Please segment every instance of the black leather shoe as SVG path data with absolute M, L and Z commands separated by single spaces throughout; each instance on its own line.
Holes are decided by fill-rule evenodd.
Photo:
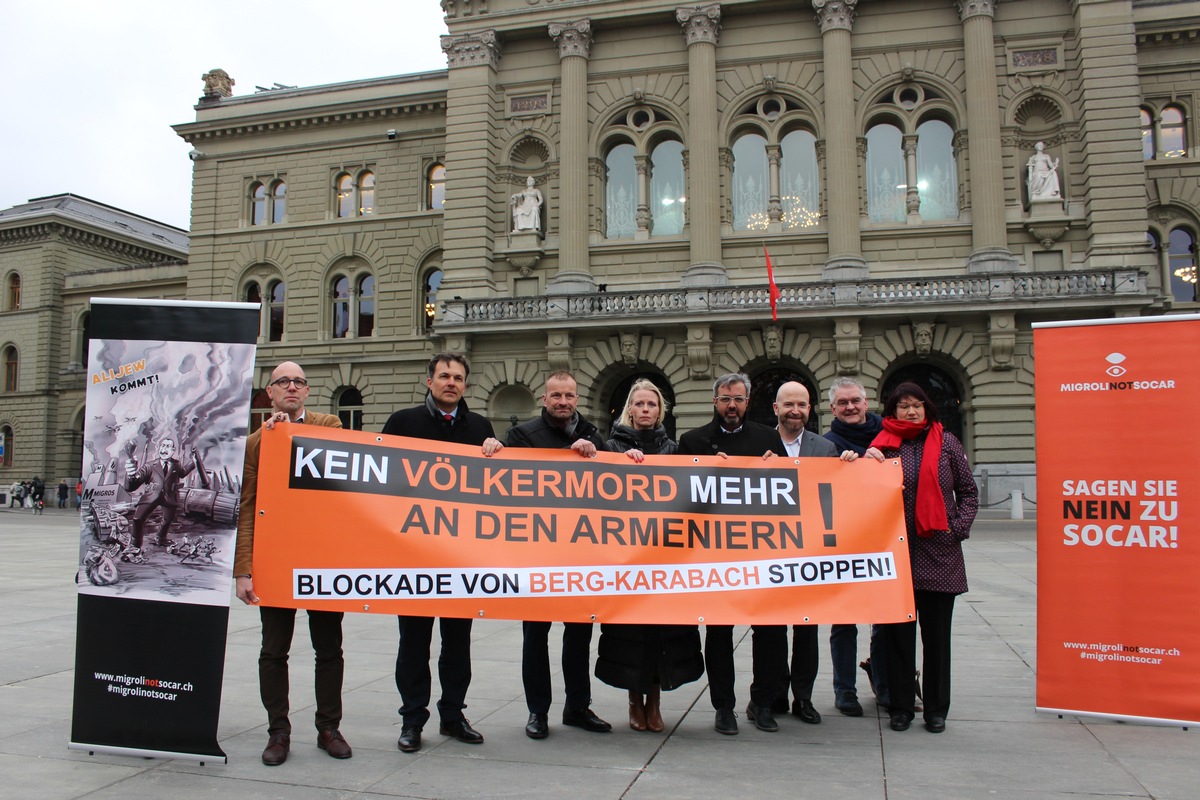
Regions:
M 484 736 L 470 726 L 469 720 L 464 718 L 454 722 L 447 722 L 443 721 L 439 728 L 439 734 L 452 737 L 463 743 L 470 744 L 482 744 L 484 740 Z
M 263 764 L 270 766 L 282 765 L 287 759 L 290 749 L 290 737 L 288 734 L 278 733 L 270 736 L 268 745 L 264 750 L 261 757 Z
M 580 711 L 564 710 L 562 720 L 564 725 L 582 728 L 590 732 L 611 732 L 611 724 L 598 717 L 598 716 L 590 708 Z
M 941 717 L 933 717 L 925 720 L 925 729 L 931 733 L 941 733 L 945 731 L 946 727 L 945 719 Z
M 326 751 L 331 757 L 339 759 L 347 759 L 352 757 L 352 749 L 340 732 L 336 729 L 322 730 L 318 732 L 317 742 L 318 748 Z
M 738 732 L 738 726 L 735 714 L 732 709 L 720 709 L 716 711 L 714 728 L 718 733 L 726 735 L 736 735 Z
M 855 695 L 845 695 L 834 703 L 842 715 L 853 717 L 859 717 L 863 716 L 863 708 Z
M 549 735 L 547 714 L 530 713 L 525 729 L 525 734 L 532 739 L 544 739 Z
M 794 702 L 791 713 L 802 721 L 809 724 L 819 724 L 821 721 L 821 716 L 812 704 L 810 700 L 799 699 Z
M 746 715 L 749 720 L 755 723 L 756 728 L 765 732 L 777 732 L 779 727 L 770 708 L 762 707 L 751 700 L 746 709 Z
M 908 730 L 912 719 L 905 713 L 896 713 L 891 715 L 890 720 L 890 725 L 891 729 L 898 732 L 902 732 Z
M 399 749 L 403 752 L 410 753 L 419 751 L 421 747 L 422 743 L 421 737 L 422 729 L 414 725 L 403 725 L 397 744 Z

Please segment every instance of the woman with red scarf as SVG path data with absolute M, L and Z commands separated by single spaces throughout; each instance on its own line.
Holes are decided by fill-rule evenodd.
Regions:
M 890 700 L 890 727 L 897 731 L 907 730 L 915 714 L 916 626 L 920 623 L 923 654 L 922 681 L 925 728 L 932 733 L 943 733 L 950 703 L 951 627 L 955 597 L 968 591 L 961 542 L 967 538 L 978 507 L 978 491 L 961 442 L 938 422 L 936 408 L 918 385 L 905 382 L 896 387 L 883 408 L 883 428 L 864 455 L 880 461 L 899 456 L 904 477 L 903 500 L 917 616 L 917 621 L 884 625 Z

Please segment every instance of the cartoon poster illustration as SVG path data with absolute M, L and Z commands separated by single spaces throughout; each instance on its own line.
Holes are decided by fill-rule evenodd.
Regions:
M 68 748 L 97 753 L 224 762 L 217 734 L 232 579 L 232 564 L 260 309 L 259 304 L 93 298 L 84 432 L 83 483 L 79 554 L 74 578 L 78 596 L 72 725 Z
M 80 552 L 80 592 L 151 599 L 172 598 L 194 603 L 227 604 L 239 499 L 254 346 L 246 344 L 101 340 L 90 354 Z

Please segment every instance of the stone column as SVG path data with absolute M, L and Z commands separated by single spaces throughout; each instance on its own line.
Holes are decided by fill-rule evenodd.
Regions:
M 547 286 L 548 295 L 595 292 L 596 284 L 590 271 L 588 241 L 589 188 L 587 142 L 587 67 L 592 41 L 590 20 L 584 19 L 578 21 L 548 24 L 548 31 L 558 48 L 561 67 L 560 161 L 559 264 L 557 273 Z
M 496 225 L 506 232 L 511 226 L 507 205 L 498 209 L 490 206 L 492 191 L 492 165 L 500 161 L 495 146 L 498 121 L 492 111 L 500 49 L 495 31 L 485 30 L 477 33 L 441 37 L 441 47 L 449 59 L 446 122 L 447 201 L 443 213 L 443 265 L 445 280 L 441 290 L 447 298 L 452 292 L 465 298 L 493 296 L 497 288 L 492 266 Z
M 728 280 L 721 258 L 719 173 L 718 154 L 719 148 L 715 50 L 719 35 L 721 12 L 719 3 L 701 6 L 677 8 L 676 16 L 683 29 L 688 51 L 688 183 L 687 200 L 691 262 L 682 279 L 683 286 L 727 285 Z
M 993 23 L 996 0 L 957 0 L 956 4 L 964 29 L 967 117 L 970 153 L 970 189 L 972 220 L 973 250 L 968 257 L 968 269 L 972 272 L 995 272 L 1012 271 L 1018 268 L 1018 262 L 1009 249 L 1005 218 L 1004 181 L 1000 134 L 1000 121 Z
M 828 237 L 828 256 L 823 269 L 823 278 L 835 280 L 853 280 L 867 277 L 868 267 L 861 253 L 858 197 L 860 180 L 856 154 L 858 135 L 855 126 L 854 90 L 851 60 L 851 33 L 857 0 L 811 0 L 822 35 L 825 115 L 826 119 L 825 152 L 825 179 Z
M 1087 204 L 1089 236 L 1087 258 L 1088 268 L 1140 268 L 1150 272 L 1155 266 L 1154 254 L 1144 245 L 1148 222 L 1145 197 L 1146 177 L 1139 130 L 1135 122 L 1142 95 L 1132 0 L 1075 0 L 1072 5 L 1078 39 L 1079 66 L 1078 101 L 1081 114 L 1082 177 L 1086 182 L 1089 199 Z M 1163 285 L 1162 293 L 1170 297 L 1169 282 Z M 1063 186 L 1063 195 L 1071 197 L 1069 186 Z

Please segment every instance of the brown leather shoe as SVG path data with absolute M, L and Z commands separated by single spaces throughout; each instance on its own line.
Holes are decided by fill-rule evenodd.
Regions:
M 318 732 L 317 745 L 320 749 L 325 750 L 331 757 L 339 759 L 347 759 L 352 757 L 352 749 L 338 729 L 322 730 Z
M 636 731 L 643 731 L 647 730 L 646 713 L 643 697 L 640 692 L 629 690 L 629 724 L 631 728 Z
M 645 716 L 647 729 L 652 732 L 662 732 L 665 728 L 665 724 L 661 714 L 660 701 L 660 686 L 656 683 L 652 688 L 650 693 L 646 696 L 645 707 Z
M 262 763 L 269 766 L 275 766 L 283 764 L 287 760 L 290 749 L 290 737 L 288 734 L 278 733 L 270 736 L 268 745 L 264 750 L 262 754 Z

